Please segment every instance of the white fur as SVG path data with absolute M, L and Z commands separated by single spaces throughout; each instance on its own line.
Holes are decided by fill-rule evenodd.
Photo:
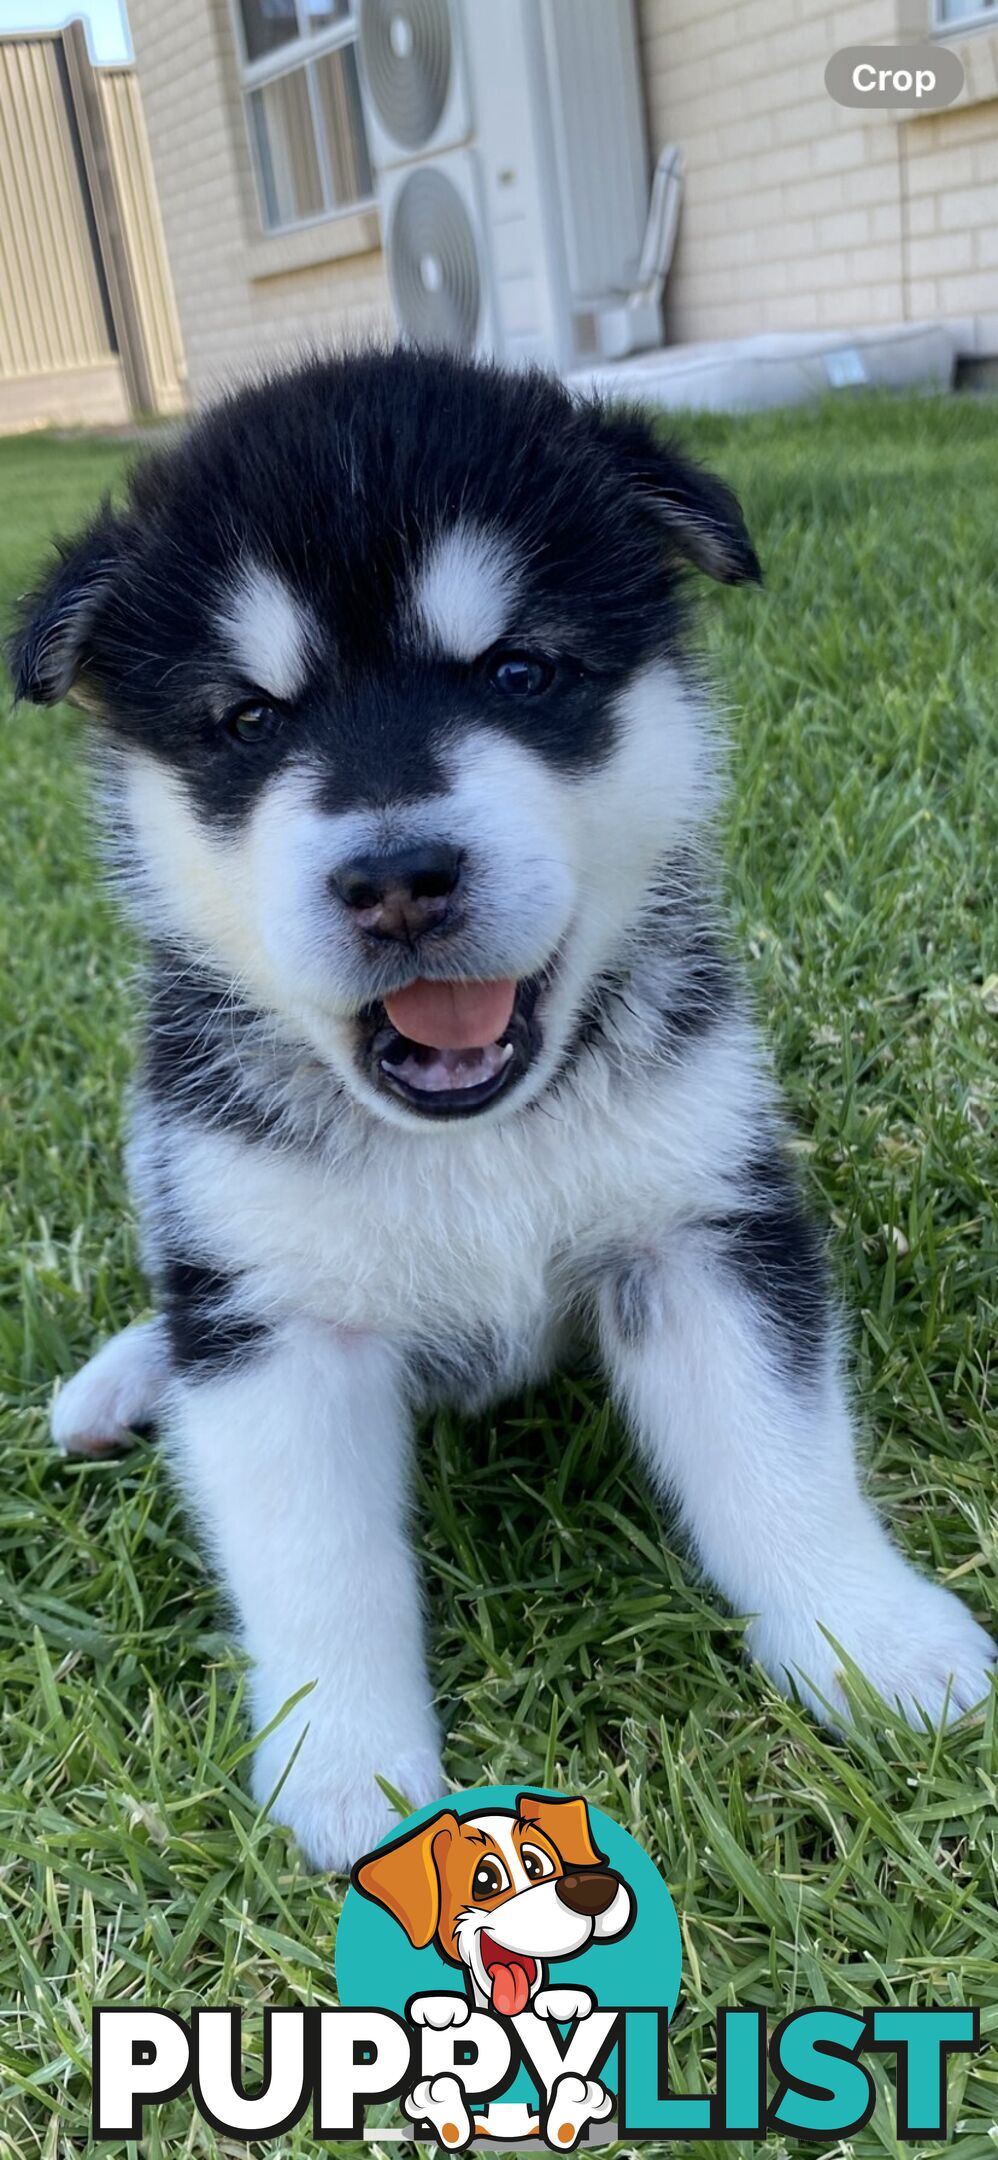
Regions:
M 134 1428 L 157 1423 L 162 1413 L 171 1369 L 164 1320 L 158 1318 L 131 1326 L 105 1344 L 76 1375 L 59 1389 L 54 1399 L 51 1420 L 52 1435 L 60 1451 L 68 1455 L 100 1456 L 133 1444 Z
M 468 662 L 474 659 L 496 644 L 507 629 L 518 586 L 514 557 L 505 538 L 464 521 L 452 528 L 434 543 L 417 576 L 414 591 L 415 610 L 422 630 L 445 654 Z
M 330 873 L 356 854 L 385 852 L 427 839 L 451 841 L 467 853 L 467 886 L 461 972 L 481 980 L 531 977 L 557 957 L 557 976 L 545 1008 L 544 1049 L 523 1085 L 476 1121 L 476 1130 L 509 1117 L 547 1086 L 593 976 L 612 959 L 622 924 L 638 915 L 655 864 L 663 852 L 689 841 L 714 805 L 717 775 L 702 703 L 666 665 L 655 665 L 637 679 L 620 701 L 618 742 L 595 771 L 566 780 L 524 746 L 498 732 L 468 730 L 447 758 L 448 785 L 435 799 L 384 811 L 328 815 L 316 806 L 322 777 L 303 763 L 291 764 L 263 793 L 244 830 L 219 833 L 198 820 L 181 784 L 145 753 L 128 752 L 109 810 L 132 836 L 123 856 L 125 883 L 144 929 L 171 937 L 232 975 L 243 990 L 302 1034 L 357 1098 L 384 1120 L 426 1134 L 420 1119 L 362 1079 L 353 1056 L 353 1017 L 370 998 L 369 964 L 349 915 L 330 900 Z
M 397 1359 L 384 1343 L 303 1319 L 289 1324 L 268 1354 L 244 1372 L 173 1391 L 169 1443 L 175 1466 L 217 1559 L 242 1624 L 245 1645 L 253 1661 L 251 1691 L 255 1728 L 262 1732 L 305 1687 L 313 1690 L 259 1743 L 253 1767 L 253 1795 L 263 1805 L 284 1779 L 275 1808 L 319 1866 L 342 1869 L 386 1834 L 393 1816 L 374 1779 L 381 1773 L 416 1806 L 442 1793 L 435 1722 L 422 1650 L 422 1616 L 415 1562 L 406 1537 L 407 1438 Z
M 588 2079 L 572 2073 L 564 2073 L 555 2083 L 548 2102 L 544 2130 L 545 2142 L 558 2151 L 570 2151 L 576 2148 L 591 2123 L 605 2121 L 612 2113 L 613 2097 L 598 2079 Z
M 556 1986 L 542 1989 L 534 1998 L 531 2007 L 534 2015 L 549 2022 L 570 2024 L 589 2016 L 595 2007 L 595 1998 L 589 1990 L 573 1986 Z
M 402 2101 L 405 2111 L 413 2122 L 430 2121 L 441 2144 L 457 2149 L 472 2140 L 474 2126 L 467 2108 L 463 2087 L 454 2075 L 441 2074 L 433 2078 L 422 2078 Z
M 250 685 L 277 700 L 290 701 L 300 694 L 307 678 L 309 662 L 318 644 L 306 605 L 294 595 L 275 570 L 252 561 L 244 561 L 232 580 L 223 605 L 216 614 L 216 623 L 229 654 Z
M 534 1999 L 545 1986 L 544 1965 L 549 1961 L 579 1955 L 590 1942 L 609 1940 L 623 1932 L 633 1911 L 631 1893 L 621 1884 L 608 1911 L 594 1916 L 575 1912 L 558 1896 L 556 1875 L 538 1882 L 529 1878 L 521 1854 L 530 1843 L 529 1834 L 518 1840 L 513 1836 L 514 1822 L 509 1815 L 485 1813 L 464 1819 L 487 1836 L 490 1848 L 504 1863 L 512 1893 L 499 1905 L 480 1909 L 469 1905 L 457 1918 L 454 1944 L 471 1980 L 475 2001 L 485 2007 L 491 2002 L 491 1990 L 479 1943 L 484 1932 L 504 1948 L 532 1957 L 538 1968 L 529 1993 Z M 546 2007 L 540 2014 L 549 2018 L 553 2013 Z M 586 1995 L 585 2008 L 591 2008 L 591 1998 Z
M 676 1498 L 703 1569 L 738 1612 L 755 1615 L 748 1630 L 748 1647 L 782 1690 L 793 1684 L 820 1718 L 839 1722 L 849 1717 L 837 1642 L 883 1696 L 913 1722 L 961 1714 L 988 1693 L 993 1645 L 955 1596 L 917 1576 L 893 1547 L 860 1487 L 842 1384 L 832 1355 L 816 1394 L 797 1388 L 767 1359 L 753 1311 L 692 1233 L 671 1243 L 661 1276 L 661 1296 L 655 1324 L 637 1350 L 624 1349 L 604 1316 L 603 1336 L 608 1365 L 655 1483 Z
M 414 2025 L 427 2026 L 436 2031 L 443 2031 L 467 2023 L 471 2014 L 471 2004 L 466 1996 L 449 1993 L 435 1996 L 430 1995 L 414 1998 L 409 2009 L 409 2019 Z
M 640 958 L 644 901 L 655 862 L 695 835 L 714 797 L 713 766 L 698 700 L 658 666 L 621 700 L 617 746 L 594 774 L 566 777 L 497 732 L 466 735 L 435 801 L 334 819 L 318 808 L 315 776 L 299 764 L 265 790 L 243 834 L 224 839 L 198 822 L 181 788 L 151 760 L 129 752 L 118 807 L 131 833 L 129 883 L 141 920 L 215 962 L 272 1014 L 274 1031 L 306 1068 L 314 1053 L 344 1084 L 331 1135 L 317 1129 L 311 1153 L 262 1145 L 162 1109 L 138 1119 L 132 1158 L 140 1202 L 166 1159 L 174 1201 L 158 1225 L 238 1277 L 240 1308 L 277 1328 L 270 1349 L 221 1379 L 175 1387 L 167 1416 L 174 1462 L 216 1552 L 254 1662 L 254 1712 L 263 1727 L 302 1686 L 315 1689 L 259 1747 L 253 1791 L 266 1800 L 301 1741 L 274 1808 L 320 1865 L 345 1865 L 376 1842 L 390 1821 L 377 1773 L 418 1803 L 442 1791 L 416 1581 L 404 1523 L 411 1403 L 405 1399 L 409 1349 L 489 1335 L 493 1393 L 545 1374 L 612 1254 L 642 1254 L 658 1300 L 637 1348 L 620 1341 L 604 1289 L 599 1317 L 608 1373 L 656 1482 L 676 1493 L 701 1563 L 750 1624 L 749 1645 L 780 1687 L 796 1684 L 822 1716 L 846 1714 L 830 1632 L 906 1716 L 956 1714 L 986 1694 L 991 1645 L 956 1599 L 913 1573 L 891 1545 L 860 1490 L 844 1396 L 832 1356 L 811 1389 L 779 1369 L 761 1321 L 693 1225 L 737 1208 L 747 1140 L 773 1112 L 773 1086 L 752 1029 L 735 1010 L 649 1076 L 640 1013 L 661 1011 L 664 960 L 653 938 Z M 468 1126 L 427 1126 L 373 1091 L 354 1064 L 352 1020 L 371 990 L 328 893 L 328 874 L 351 850 L 429 836 L 451 838 L 469 854 L 465 973 L 485 979 L 555 970 L 542 1006 L 544 1046 L 524 1085 Z M 616 1059 L 582 1056 L 552 1103 L 520 1116 L 560 1059 L 593 976 L 612 960 L 624 925 L 638 934 L 632 996 L 609 1027 Z M 84 1433 L 122 1423 L 110 1350 L 75 1384 L 74 1430 Z M 120 1354 L 130 1402 L 163 1394 L 154 1336 Z
M 718 1214 L 731 1202 L 731 1178 L 742 1156 L 745 1125 L 769 1099 L 769 1087 L 745 1024 L 734 1020 L 692 1048 L 682 1064 L 657 1078 L 654 1090 L 613 1088 L 595 1062 L 559 1104 L 558 1116 L 507 1120 L 500 1145 L 484 1120 L 464 1128 L 458 1146 L 448 1128 L 384 1126 L 377 1145 L 337 1163 L 333 1181 L 324 1161 L 245 1143 L 238 1134 L 159 1117 L 158 1130 L 167 1138 L 180 1221 L 194 1219 L 222 1268 L 241 1271 L 243 1302 L 261 1316 L 304 1309 L 325 1320 L 398 1339 L 400 1330 L 439 1341 L 459 1331 L 494 1327 L 511 1343 L 511 1383 L 536 1370 L 550 1335 L 554 1306 L 572 1303 L 589 1260 L 604 1249 L 641 1247 L 669 1236 L 674 1225 L 703 1207 Z
M 379 1142 L 336 1168 L 172 1119 L 158 1128 L 170 1154 L 181 1216 L 193 1221 L 221 1266 L 241 1270 L 244 1307 L 283 1325 L 277 1348 L 239 1375 L 178 1391 L 173 1414 L 175 1463 L 216 1550 L 256 1665 L 254 1708 L 259 1726 L 312 1679 L 317 1689 L 259 1750 L 253 1790 L 265 1800 L 307 1723 L 307 1738 L 274 1807 L 318 1863 L 344 1866 L 380 1837 L 390 1818 L 373 1779 L 378 1771 L 417 1802 L 442 1791 L 420 1635 L 418 1584 L 403 1530 L 409 1424 L 394 1344 L 493 1327 L 507 1350 L 496 1391 L 544 1373 L 592 1265 L 607 1248 L 642 1252 L 659 1267 L 660 1304 L 640 1349 L 625 1349 L 602 1310 L 602 1337 L 609 1374 L 656 1482 L 676 1493 L 701 1564 L 738 1611 L 753 1614 L 749 1645 L 781 1689 L 793 1682 L 822 1717 L 846 1714 L 830 1632 L 908 1717 L 956 1715 L 988 1692 L 990 1641 L 954 1596 L 917 1576 L 892 1547 L 860 1490 L 841 1384 L 831 1361 L 816 1393 L 798 1387 L 768 1359 L 760 1323 L 727 1274 L 713 1268 L 690 1218 L 726 1212 L 745 1136 L 770 1100 L 770 1083 L 746 1024 L 735 1019 L 715 1029 L 648 1088 L 640 1076 L 613 1088 L 595 1060 L 560 1099 L 557 1116 L 508 1120 L 500 1138 L 476 1123 L 454 1144 L 447 1131 L 383 1127 Z

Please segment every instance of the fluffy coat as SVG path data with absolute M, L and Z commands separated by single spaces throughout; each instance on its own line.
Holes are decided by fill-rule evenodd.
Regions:
M 160 1317 L 114 1340 L 58 1395 L 53 1427 L 64 1448 L 100 1449 L 155 1421 L 239 1616 L 260 1730 L 301 1699 L 256 1749 L 253 1783 L 319 1866 L 346 1867 L 390 1826 L 378 1774 L 419 1804 L 444 1791 L 407 1502 L 413 1419 L 439 1402 L 476 1406 L 545 1375 L 583 1341 L 595 1346 L 653 1486 L 678 1502 L 695 1557 L 734 1608 L 751 1616 L 747 1644 L 774 1679 L 832 1721 L 848 1716 L 839 1645 L 908 1717 L 957 1715 L 985 1695 L 995 1649 L 957 1599 L 915 1573 L 893 1547 L 861 1488 L 821 1245 L 800 1206 L 767 1060 L 718 926 L 708 839 L 718 776 L 708 697 L 686 637 L 690 565 L 731 583 L 759 575 L 735 498 L 637 420 L 577 403 L 547 378 L 400 352 L 318 362 L 232 396 L 137 471 L 124 509 L 105 509 L 26 604 L 13 658 L 20 694 L 46 703 L 71 695 L 92 714 L 108 851 L 148 951 L 145 1040 L 132 1117 L 131 1170 Z M 509 1021 L 494 1041 L 454 1047 L 402 1031 L 392 1018 L 449 984 L 460 1006 L 469 984 L 508 985 Z

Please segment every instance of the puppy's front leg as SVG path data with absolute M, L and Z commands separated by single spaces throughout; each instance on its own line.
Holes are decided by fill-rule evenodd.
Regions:
M 792 1682 L 819 1717 L 832 1722 L 848 1717 L 839 1656 L 822 1630 L 832 1635 L 888 1702 L 898 1702 L 909 1722 L 956 1716 L 986 1696 L 996 1648 L 955 1596 L 919 1576 L 893 1547 L 861 1489 L 833 1334 L 819 1276 L 808 1267 L 806 1228 L 786 1195 L 770 1210 L 705 1222 L 664 1239 L 659 1259 L 646 1255 L 607 1275 L 600 1289 L 600 1327 L 606 1358 L 655 1482 L 678 1499 L 699 1560 L 737 1612 L 754 1615 L 747 1636 L 753 1653 L 785 1692 Z
M 398 1357 L 384 1341 L 300 1320 L 241 1344 L 238 1361 L 219 1371 L 216 1359 L 181 1366 L 167 1438 L 174 1466 L 224 1574 L 252 1662 L 251 1697 L 255 1727 L 264 1728 L 296 1691 L 313 1682 L 312 1690 L 256 1751 L 252 1792 L 261 1803 L 274 1791 L 300 1737 L 301 1747 L 275 1802 L 274 1814 L 291 1828 L 310 1862 L 324 1869 L 345 1869 L 390 1828 L 390 1810 L 374 1778 L 380 1773 L 415 1804 L 436 1798 L 442 1789 L 435 1723 L 423 1653 L 419 1586 L 405 1521 L 409 1434 Z M 180 1360 L 191 1331 L 174 1326 Z

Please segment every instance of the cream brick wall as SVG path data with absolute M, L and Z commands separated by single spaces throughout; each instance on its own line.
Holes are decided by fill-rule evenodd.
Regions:
M 759 331 L 888 323 L 931 316 L 993 316 L 998 329 L 998 98 L 907 121 L 840 108 L 826 95 L 823 77 L 829 53 L 842 45 L 897 37 L 899 0 L 637 0 L 652 150 L 677 139 L 687 155 L 687 184 L 678 250 L 667 296 L 670 340 L 725 338 Z M 391 324 L 383 261 L 376 244 L 338 261 L 273 274 L 274 244 L 261 246 L 228 0 L 130 0 L 129 14 L 193 390 L 200 397 L 219 382 L 305 342 L 350 342 Z
M 844 45 L 896 40 L 901 16 L 897 0 L 686 0 L 638 0 L 652 149 L 676 139 L 687 154 L 687 186 L 678 248 L 668 294 L 668 335 L 680 341 L 922 318 L 998 315 L 998 99 L 904 120 L 837 107 L 824 90 L 824 68 L 832 51 Z
M 192 395 L 200 399 L 225 380 L 309 342 L 343 343 L 384 329 L 391 320 L 381 252 L 378 248 L 306 269 L 260 276 L 250 256 L 262 253 L 228 0 L 129 0 L 129 17 L 183 333 Z
M 919 313 L 946 316 L 985 313 L 998 316 L 998 103 L 993 102 L 926 117 L 905 130 L 907 151 L 908 253 L 912 286 L 917 288 Z

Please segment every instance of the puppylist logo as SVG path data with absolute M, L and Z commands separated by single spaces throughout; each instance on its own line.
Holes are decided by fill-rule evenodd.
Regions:
M 682 1939 L 672 1899 L 656 1867 L 628 1833 L 581 1797 L 499 1786 L 467 1792 L 419 1812 L 357 1865 L 344 1905 L 335 1951 L 340 2008 L 265 2010 L 263 2085 L 250 2094 L 242 2081 L 241 2013 L 233 2008 L 196 2011 L 188 2021 L 165 2009 L 101 2006 L 94 2010 L 94 2136 L 99 2140 L 143 2137 L 145 2111 L 190 2091 L 197 2114 L 219 2131 L 243 2140 L 280 2136 L 310 2113 L 316 2140 L 434 2141 L 445 2151 L 540 2141 L 558 2153 L 620 2141 L 757 2137 L 773 2131 L 825 2143 L 853 2136 L 872 2115 L 876 2089 L 864 2055 L 894 2059 L 898 2139 L 946 2138 L 946 2059 L 978 2047 L 978 2014 L 970 2009 L 890 2008 L 863 2015 L 826 2007 L 798 2010 L 768 2033 L 766 2013 L 753 2007 L 722 2008 L 716 2026 L 716 2091 L 691 2095 L 671 2090 L 669 2035 L 679 1996 Z

